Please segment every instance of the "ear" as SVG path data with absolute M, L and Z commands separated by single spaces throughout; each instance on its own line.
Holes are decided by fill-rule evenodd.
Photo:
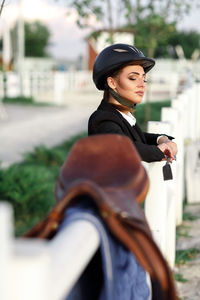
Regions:
M 114 78 L 110 76 L 111 77 L 107 77 L 107 82 L 108 86 L 112 89 L 116 89 L 117 85 L 116 86 L 116 82 Z

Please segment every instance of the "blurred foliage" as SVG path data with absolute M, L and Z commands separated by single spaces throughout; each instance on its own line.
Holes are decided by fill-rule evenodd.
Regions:
M 200 217 L 192 214 L 193 213 L 187 212 L 183 212 L 183 221 L 194 221 L 200 218 Z
M 47 48 L 47 47 L 49 43 L 50 36 L 50 32 L 47 26 L 41 22 L 40 21 L 30 22 L 25 22 L 24 26 L 25 44 L 25 56 L 28 57 L 48 57 Z M 17 50 L 17 24 L 16 24 L 11 33 L 13 49 L 15 53 Z
M 86 136 L 85 132 L 72 138 L 60 145 L 51 149 L 49 149 L 44 146 L 36 147 L 34 151 L 24 155 L 25 159 L 22 163 L 16 163 L 5 169 L 0 167 L 0 199 L 10 202 L 13 206 L 15 218 L 15 233 L 18 237 L 23 234 L 41 219 L 45 217 L 55 203 L 54 190 L 55 183 L 60 169 L 66 158 L 73 144 L 80 138 Z
M 19 103 L 24 105 L 25 104 L 32 104 L 34 103 L 34 99 L 31 97 L 20 96 L 18 97 L 6 97 L 2 98 L 2 102 L 7 103 Z
M 97 33 L 105 31 L 110 32 L 110 41 L 111 43 L 113 33 L 118 31 L 123 32 L 132 32 L 135 38 L 135 46 L 143 50 L 145 54 L 152 57 L 156 55 L 161 56 L 171 55 L 171 48 L 178 42 L 186 50 L 186 57 L 190 57 L 196 46 L 196 43 L 189 43 L 186 48 L 186 45 L 189 38 L 185 33 L 184 42 L 178 33 L 177 28 L 177 24 L 193 9 L 198 9 L 198 1 L 180 0 L 174 0 L 154 1 L 150 0 L 144 1 L 139 0 L 135 1 L 125 0 L 65 0 L 67 5 L 76 9 L 77 13 L 77 24 L 81 27 L 90 27 L 93 34 L 96 30 L 94 24 L 91 20 L 95 15 L 97 23 L 100 20 L 98 28 L 102 24 Z
M 38 21 L 37 21 L 33 23 L 29 23 L 25 22 L 25 27 L 24 25 L 25 31 L 25 56 L 30 57 L 47 57 L 48 55 L 46 51 L 46 48 L 48 45 L 49 40 L 50 36 L 50 32 L 48 28 L 45 25 Z
M 178 273 L 174 273 L 174 279 L 179 282 L 186 283 L 184 282 L 188 282 L 188 279 L 184 278 L 182 274 Z
M 191 57 L 195 49 L 199 49 L 200 47 L 200 33 L 193 31 L 179 31 L 175 30 L 164 39 L 159 40 L 159 45 L 155 50 L 155 57 L 169 58 L 176 58 L 178 57 L 176 52 L 175 49 L 176 46 L 181 45 L 182 48 L 186 59 L 191 59 Z
M 174 35 L 175 29 L 175 22 L 173 23 L 167 23 L 164 18 L 156 14 L 151 16 L 151 18 L 147 17 L 141 20 L 139 20 L 137 24 L 132 26 L 134 31 L 136 32 L 135 39 L 135 46 L 142 50 L 144 54 L 151 57 L 155 57 L 156 51 L 156 49 L 160 49 L 161 44 L 162 45 L 168 45 L 170 37 Z M 167 48 L 165 48 L 167 53 Z
M 5 1 L 6 0 L 2 0 L 0 4 L 0 17 L 2 12 L 2 11 L 4 7 Z
M 23 164 L 14 164 L 6 170 L 4 169 L 0 169 L 0 180 L 1 184 L 0 189 L 0 199 L 5 200 L 11 203 L 14 209 L 15 219 L 16 235 L 22 235 L 30 225 L 30 228 L 33 224 L 43 218 L 54 204 L 53 187 L 52 183 L 55 181 L 55 174 L 54 177 L 50 169 L 43 166 L 39 166 Z
M 191 228 L 190 226 L 182 225 L 179 226 L 177 226 L 176 231 L 176 240 L 177 240 L 182 237 L 186 237 L 188 238 L 193 237 L 189 235 L 189 231 Z
M 150 102 L 150 120 L 153 121 L 160 121 L 161 115 L 161 111 L 162 107 L 168 107 L 171 105 L 171 101 L 169 100 L 164 100 L 166 101 L 154 102 Z M 145 131 L 146 129 L 147 124 L 145 120 L 145 108 L 147 104 L 145 103 L 141 103 L 143 104 L 138 104 L 134 113 L 135 118 L 136 116 L 137 122 L 142 129 L 143 130 Z
M 11 103 L 14 104 L 32 105 L 37 106 L 52 106 L 52 104 L 45 102 L 35 102 L 34 98 L 32 97 L 19 96 L 17 97 L 6 97 L 2 98 L 2 102 L 6 103 L 7 104 Z
M 195 49 L 199 49 L 200 47 L 200 35 L 198 32 L 194 31 L 186 31 L 188 32 L 182 31 L 176 31 L 174 34 L 169 37 L 168 44 L 170 46 L 173 48 L 178 45 L 181 45 L 182 47 L 186 58 L 190 59 Z
M 188 248 L 190 249 L 182 250 L 176 250 L 176 256 L 175 263 L 178 265 L 186 263 L 188 261 L 194 260 L 200 252 L 200 250 L 196 248 Z

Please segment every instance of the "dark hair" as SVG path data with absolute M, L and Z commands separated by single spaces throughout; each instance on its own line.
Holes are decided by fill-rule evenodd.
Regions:
M 108 88 L 104 90 L 103 97 L 103 101 L 104 99 L 107 103 L 108 102 L 110 94 L 109 89 L 110 88 Z

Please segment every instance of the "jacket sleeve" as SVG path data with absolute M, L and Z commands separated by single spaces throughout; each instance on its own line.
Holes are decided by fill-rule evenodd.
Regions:
M 157 139 L 158 137 L 163 135 L 167 136 L 170 140 L 174 139 L 174 137 L 164 134 L 160 134 L 146 133 L 147 132 L 144 133 L 147 143 L 147 144 L 152 145 L 157 145 Z
M 137 141 L 132 141 L 138 152 L 142 160 L 147 162 L 151 162 L 160 161 L 165 157 L 162 151 L 155 145 L 150 145 Z M 89 135 L 96 134 L 104 134 L 108 133 L 125 135 L 122 129 L 119 125 L 112 121 L 103 121 L 105 122 L 100 122 L 95 131 L 95 127 L 94 126 L 92 131 L 90 128 Z
M 140 155 L 142 160 L 148 162 L 152 162 L 161 161 L 165 156 L 161 150 L 155 145 L 153 145 L 145 144 L 141 142 L 136 141 L 134 142 L 133 142 L 137 150 Z

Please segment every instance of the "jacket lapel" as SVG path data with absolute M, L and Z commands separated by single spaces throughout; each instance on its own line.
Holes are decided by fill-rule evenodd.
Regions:
M 137 124 L 134 125 L 136 126 L 131 126 L 128 122 L 112 105 L 112 104 L 105 102 L 107 101 L 102 100 L 102 101 L 98 108 L 99 109 L 106 111 L 109 111 L 118 116 L 123 123 L 127 130 L 128 130 L 130 138 L 136 141 L 140 141 L 141 142 L 146 143 L 146 141 L 145 137 L 143 133 Z

